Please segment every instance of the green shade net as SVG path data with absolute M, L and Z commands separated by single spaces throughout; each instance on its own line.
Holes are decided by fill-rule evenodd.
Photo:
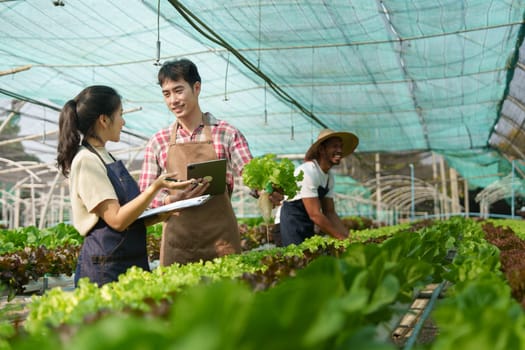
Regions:
M 361 139 L 356 152 L 433 151 L 445 155 L 448 162 L 473 186 L 485 186 L 501 173 L 508 173 L 508 163 L 494 149 L 515 154 L 521 149 L 523 112 L 518 107 L 513 118 L 510 107 L 504 109 L 505 118 L 501 117 L 501 106 L 520 99 L 508 86 L 522 75 L 518 56 L 522 38 L 525 0 L 461 1 L 457 0 L 379 1 L 240 1 L 236 0 L 136 1 L 66 1 L 64 6 L 53 6 L 52 1 L 0 1 L 0 69 L 6 71 L 29 65 L 31 69 L 0 77 L 0 92 L 5 98 L 26 97 L 59 107 L 89 84 L 106 84 L 115 87 L 124 98 L 124 109 L 138 109 L 126 115 L 126 130 L 145 139 L 175 119 L 164 104 L 156 78 L 158 64 L 173 58 L 188 57 L 198 65 L 203 81 L 200 99 L 202 108 L 235 125 L 245 134 L 255 156 L 271 153 L 279 155 L 302 155 L 323 127 L 354 132 Z

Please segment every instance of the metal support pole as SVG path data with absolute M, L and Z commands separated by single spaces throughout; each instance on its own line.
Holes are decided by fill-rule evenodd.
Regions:
M 415 197 L 414 178 L 414 166 L 411 162 L 411 164 L 409 164 L 410 169 L 411 183 L 411 221 L 414 221 L 415 217 Z
M 378 223 L 380 221 L 381 209 L 381 203 L 382 199 L 381 192 L 381 179 L 380 170 L 381 172 L 380 165 L 380 154 L 376 152 L 375 157 L 375 161 L 376 183 L 376 219 Z
M 39 229 L 44 229 L 46 224 L 49 220 L 48 221 L 46 217 L 48 209 L 48 208 L 52 200 L 55 187 L 62 173 L 58 172 L 57 173 L 53 182 L 49 189 L 49 191 L 46 199 L 41 209 L 39 225 Z

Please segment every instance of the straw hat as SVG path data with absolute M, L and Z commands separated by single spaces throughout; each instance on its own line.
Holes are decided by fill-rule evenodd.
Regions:
M 337 132 L 330 129 L 324 129 L 320 131 L 320 132 L 315 143 L 312 144 L 308 150 L 305 155 L 305 160 L 307 161 L 315 159 L 317 152 L 318 148 L 322 142 L 328 139 L 333 137 L 337 137 L 341 139 L 343 143 L 342 152 L 342 157 L 345 157 L 352 153 L 358 145 L 359 141 L 358 137 L 352 133 L 346 132 Z

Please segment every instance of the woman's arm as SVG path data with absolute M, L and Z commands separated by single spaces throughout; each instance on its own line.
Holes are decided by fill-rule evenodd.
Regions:
M 143 211 L 147 209 L 150 203 L 161 188 L 176 189 L 184 189 L 185 193 L 187 189 L 192 187 L 191 184 L 196 182 L 194 179 L 178 182 L 169 181 L 165 178 L 175 177 L 175 174 L 164 174 L 160 176 L 148 187 L 135 198 L 121 207 L 117 199 L 111 199 L 105 200 L 98 204 L 92 211 L 103 219 L 110 227 L 117 231 L 122 231 L 132 224 Z

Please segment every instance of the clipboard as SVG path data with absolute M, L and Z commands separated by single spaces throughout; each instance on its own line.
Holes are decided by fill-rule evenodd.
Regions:
M 165 205 L 156 208 L 150 209 L 145 210 L 137 219 L 141 219 L 156 215 L 162 213 L 179 211 L 186 208 L 192 207 L 199 206 L 207 202 L 211 196 L 209 195 L 204 195 L 197 197 L 178 201 Z
M 206 176 L 211 176 L 212 178 L 210 185 L 204 194 L 214 195 L 221 194 L 225 193 L 226 189 L 226 171 L 227 159 L 217 159 L 215 160 L 207 161 L 203 162 L 193 163 L 187 165 L 187 179 L 196 178 L 194 179 L 203 178 Z

